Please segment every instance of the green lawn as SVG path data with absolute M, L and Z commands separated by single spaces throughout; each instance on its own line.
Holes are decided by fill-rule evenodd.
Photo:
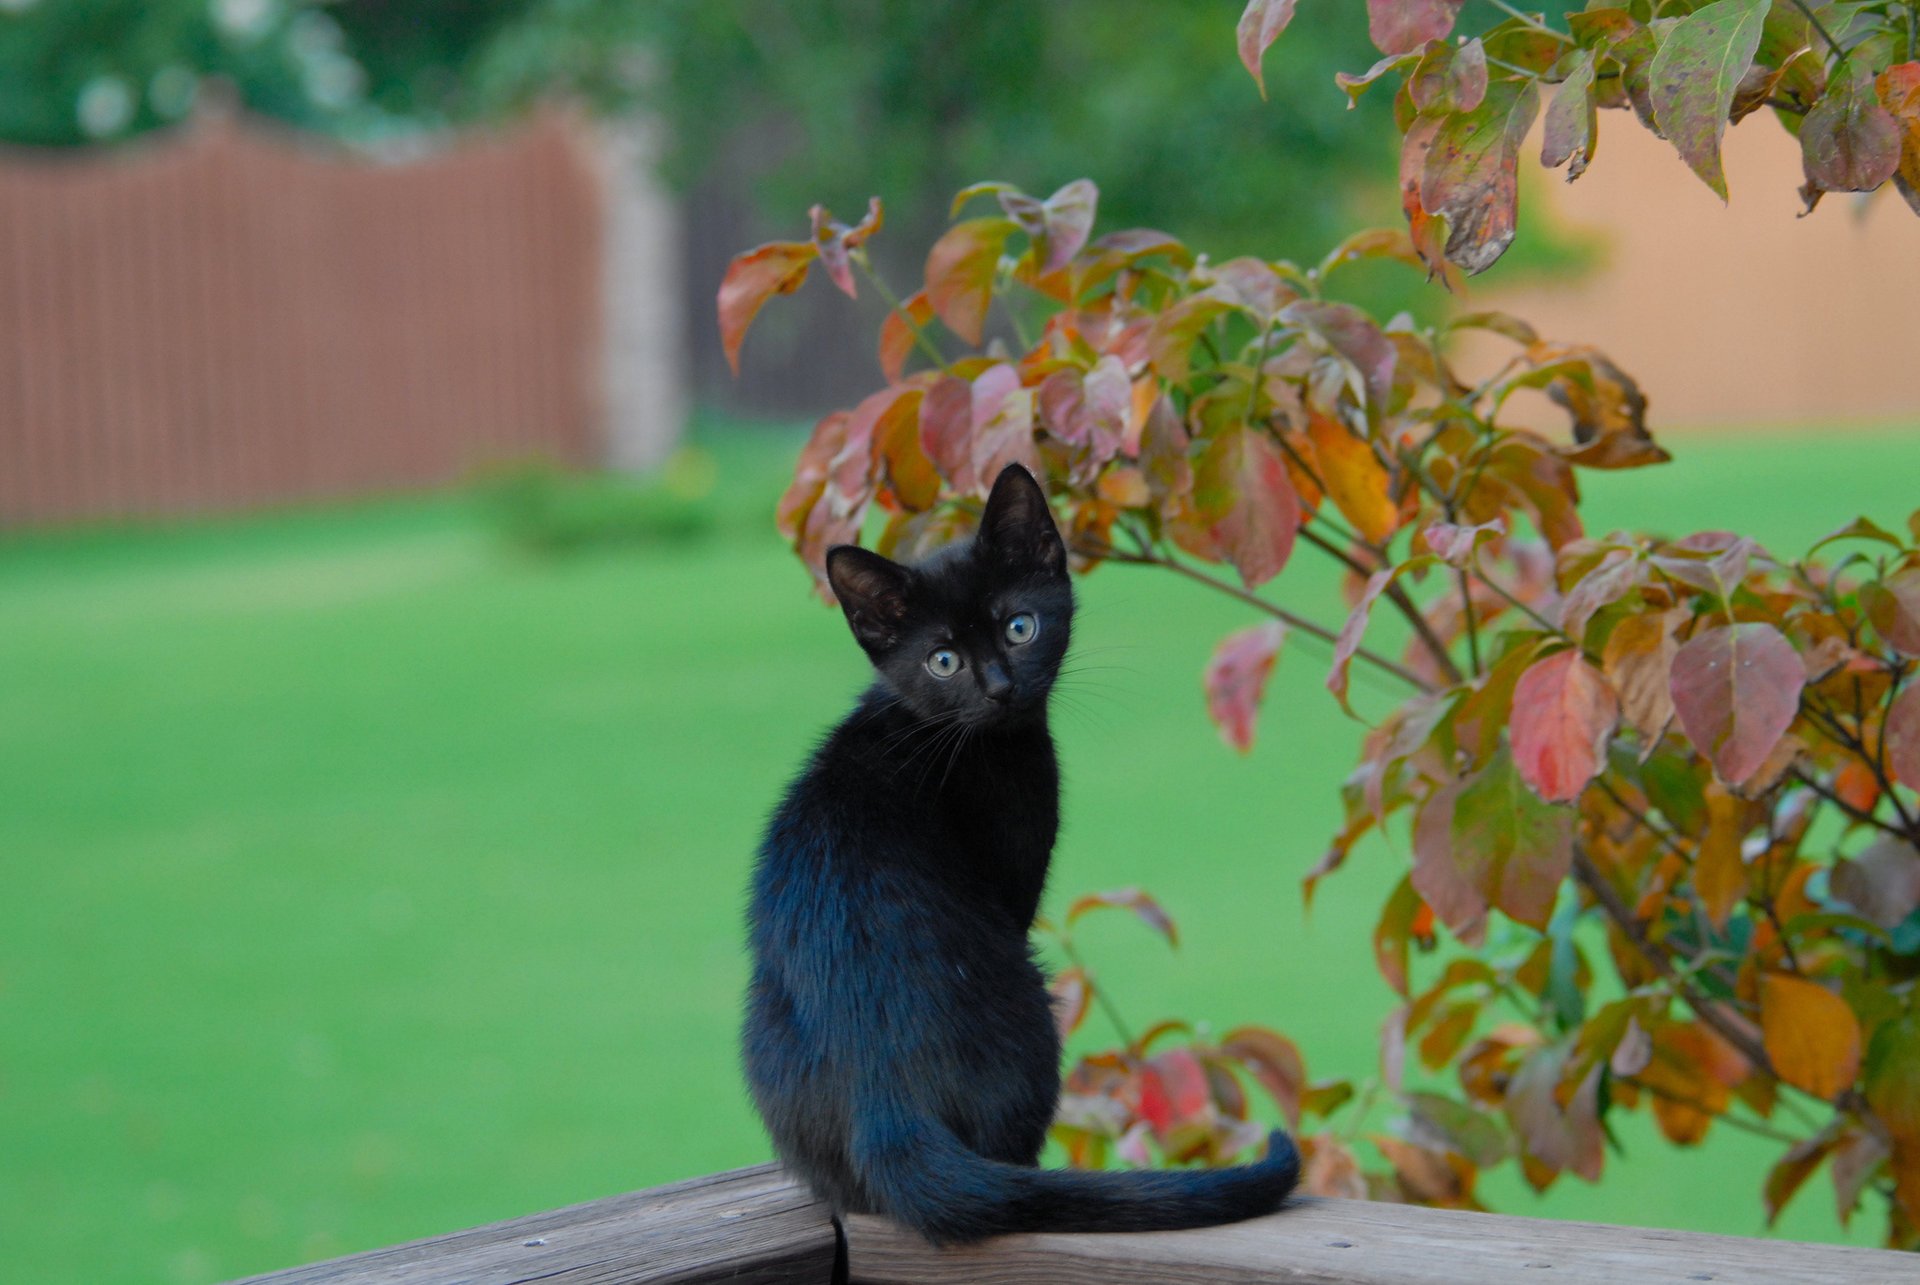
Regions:
M 702 541 L 539 560 L 506 549 L 463 498 L 394 502 L 137 532 L 76 534 L 0 544 L 0 1239 L 17 1280 L 200 1282 L 437 1232 L 762 1159 L 767 1149 L 740 1089 L 733 1050 L 743 881 L 760 820 L 793 767 L 862 682 L 864 663 L 765 520 L 796 440 L 765 434 L 717 439 L 720 521 Z M 1077 676 L 1059 722 L 1069 792 L 1052 898 L 1133 882 L 1160 893 L 1184 931 L 1176 954 L 1122 918 L 1088 924 L 1083 945 L 1130 1015 L 1270 1022 L 1297 1035 L 1317 1074 L 1367 1075 L 1388 997 L 1370 962 L 1366 930 L 1400 858 L 1375 848 L 1326 886 L 1304 919 L 1296 881 L 1321 850 L 1358 737 L 1321 690 L 1325 648 L 1291 643 L 1249 758 L 1222 748 L 1199 705 L 1199 675 L 1215 637 L 1246 619 L 1234 604 L 1150 571 L 1111 567 L 1085 581 Z M 1593 481 L 1594 523 L 1740 527 L 1790 550 L 1860 510 L 1894 525 L 1920 501 L 1920 433 L 1684 438 L 1672 468 Z M 1732 1134 L 1678 1155 L 1631 1125 L 1600 1189 L 1568 1180 L 1539 1202 L 1507 1180 L 1489 1189 L 1511 1211 L 1750 1233 L 1761 1229 L 1757 1186 L 1771 1147 Z M 1280 583 L 1287 599 L 1327 618 L 1333 580 L 1303 564 Z M 1785 1222 L 1796 1237 L 1838 1236 L 1822 1182 Z

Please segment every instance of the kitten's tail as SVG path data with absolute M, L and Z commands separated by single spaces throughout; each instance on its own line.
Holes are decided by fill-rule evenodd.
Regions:
M 966 1242 L 997 1234 L 1044 1231 L 1085 1232 L 1170 1230 L 1235 1222 L 1276 1211 L 1297 1184 L 1300 1157 L 1291 1139 L 1279 1130 L 1270 1133 L 1266 1157 L 1254 1164 L 1224 1169 L 1145 1171 L 1040 1170 L 991 1160 L 969 1150 L 946 1128 L 935 1125 L 919 1129 L 912 1145 L 879 1148 L 865 1156 L 865 1176 L 881 1212 L 910 1227 L 935 1244 Z

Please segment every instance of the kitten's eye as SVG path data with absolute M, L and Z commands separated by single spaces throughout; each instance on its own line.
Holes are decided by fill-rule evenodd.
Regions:
M 1005 628 L 1005 634 L 1009 642 L 1017 645 L 1029 642 L 1038 634 L 1038 622 L 1036 617 L 1029 613 L 1019 613 L 1008 619 Z
M 962 669 L 962 662 L 956 653 L 950 649 L 941 648 L 931 653 L 926 662 L 926 667 L 935 677 L 945 679 L 951 677 Z

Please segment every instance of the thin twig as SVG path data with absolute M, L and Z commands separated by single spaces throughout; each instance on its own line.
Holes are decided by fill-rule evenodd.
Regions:
M 1390 583 L 1382 593 L 1406 619 L 1450 683 L 1458 683 L 1464 679 L 1457 665 L 1423 613 L 1398 583 Z M 1384 553 L 1379 553 L 1383 566 L 1371 569 L 1304 525 L 1299 532 L 1299 538 L 1333 557 L 1363 579 L 1391 565 Z
M 1228 582 L 1209 575 L 1172 558 L 1149 551 L 1133 553 L 1107 547 L 1083 547 L 1081 551 L 1090 556 L 1127 565 L 1150 565 L 1164 567 L 1225 594 L 1270 616 L 1293 628 L 1331 644 L 1338 643 L 1338 632 L 1293 613 Z M 1391 660 L 1365 648 L 1358 648 L 1353 656 L 1400 679 L 1422 693 L 1432 692 L 1432 685 L 1415 673 Z
M 1697 992 L 1682 979 L 1666 956 L 1647 936 L 1644 927 L 1583 850 L 1576 846 L 1573 857 L 1575 877 L 1593 896 L 1604 912 L 1653 969 L 1673 986 L 1681 999 L 1711 1028 L 1771 1079 L 1779 1079 L 1764 1048 L 1716 1002 Z
M 1675 1105 L 1686 1107 L 1734 1128 L 1765 1138 L 1792 1145 L 1801 1142 L 1799 1138 L 1761 1123 L 1718 1111 L 1706 1104 L 1673 1092 L 1634 1076 L 1620 1077 L 1626 1083 Z

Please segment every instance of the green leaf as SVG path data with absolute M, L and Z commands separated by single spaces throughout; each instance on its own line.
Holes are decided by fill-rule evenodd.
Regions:
M 1571 183 L 1584 173 L 1591 159 L 1597 135 L 1597 113 L 1594 95 L 1595 57 L 1589 49 L 1575 55 L 1573 65 L 1553 95 L 1545 116 L 1541 162 L 1547 169 L 1569 164 L 1567 179 Z
M 1678 21 L 1655 56 L 1650 71 L 1650 96 L 1656 123 L 1696 174 L 1724 200 L 1728 197 L 1719 149 L 1736 91 L 1757 50 L 1770 0 L 1715 0 Z

